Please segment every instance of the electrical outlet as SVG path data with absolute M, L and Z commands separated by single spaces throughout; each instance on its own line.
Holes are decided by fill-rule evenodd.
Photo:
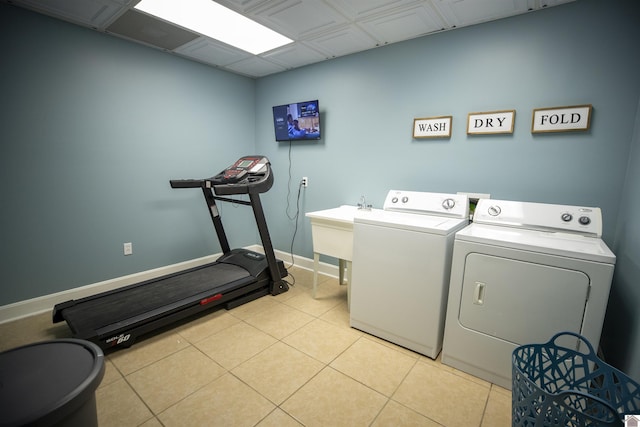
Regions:
M 128 255 L 132 255 L 133 250 L 132 249 L 132 243 L 130 242 L 128 242 L 123 244 L 124 255 L 126 256 Z
M 302 186 L 304 187 L 308 187 L 308 177 L 303 177 L 302 180 Z

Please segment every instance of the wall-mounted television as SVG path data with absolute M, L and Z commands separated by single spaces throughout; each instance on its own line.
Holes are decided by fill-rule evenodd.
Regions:
M 317 100 L 306 101 L 276 106 L 273 107 L 273 116 L 276 141 L 313 140 L 320 140 L 321 134 L 319 104 Z

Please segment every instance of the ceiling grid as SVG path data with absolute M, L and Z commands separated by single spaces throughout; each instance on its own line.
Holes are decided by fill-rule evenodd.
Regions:
M 235 73 L 256 78 L 418 37 L 513 16 L 571 2 L 576 0 L 215 0 L 220 4 L 229 8 L 292 39 L 293 43 L 256 55 L 251 54 L 221 42 L 133 9 L 140 0 L 0 0 L 69 22 L 150 46 L 192 60 Z

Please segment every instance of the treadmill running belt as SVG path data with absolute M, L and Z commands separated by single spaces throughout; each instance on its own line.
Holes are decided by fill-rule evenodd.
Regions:
M 231 264 L 217 263 L 152 281 L 147 282 L 142 286 L 137 286 L 126 288 L 119 292 L 111 293 L 84 301 L 80 304 L 65 308 L 63 316 L 68 323 L 76 328 L 76 332 L 96 330 L 104 326 L 138 316 L 208 291 L 217 292 L 228 292 L 234 288 L 234 282 L 241 280 L 237 285 L 242 285 L 247 282 L 240 279 L 249 278 L 253 279 L 245 269 Z

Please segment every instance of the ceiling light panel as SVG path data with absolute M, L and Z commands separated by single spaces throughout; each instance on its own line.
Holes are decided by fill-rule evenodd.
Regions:
M 292 40 L 211 0 L 143 0 L 135 6 L 135 8 L 149 14 L 207 36 L 256 55 L 285 45 L 292 42 Z

